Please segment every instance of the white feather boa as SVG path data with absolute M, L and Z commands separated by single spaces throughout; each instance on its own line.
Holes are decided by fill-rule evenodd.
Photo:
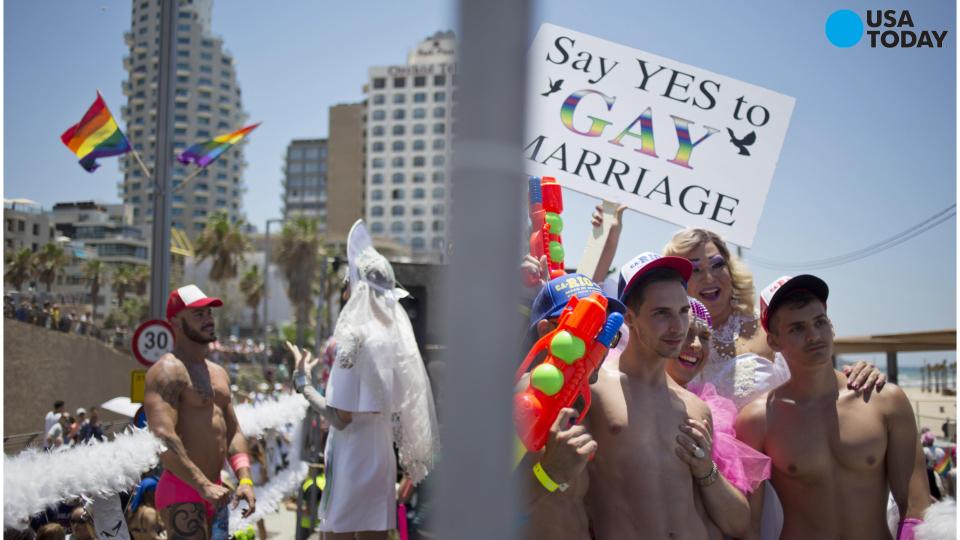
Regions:
M 289 459 L 290 465 L 277 474 L 264 485 L 255 487 L 254 491 L 256 496 L 256 512 L 250 516 L 243 518 L 239 508 L 230 514 L 229 531 L 232 534 L 256 522 L 265 516 L 277 512 L 283 499 L 298 487 L 308 473 L 308 465 L 301 460 L 301 449 L 303 442 L 303 423 L 302 419 L 295 423 L 291 439 Z
M 915 528 L 915 536 L 916 540 L 940 540 L 953 539 L 957 538 L 957 512 L 956 501 L 947 497 L 944 501 L 932 504 L 927 510 L 924 516 L 924 522 Z
M 146 430 L 135 430 L 130 432 L 118 434 L 113 441 L 101 443 L 96 442 L 73 447 L 67 447 L 51 452 L 28 449 L 15 456 L 4 456 L 4 524 L 16 526 L 18 521 L 38 512 L 66 498 L 84 495 L 108 496 L 131 487 L 139 481 L 141 473 L 156 466 L 159 460 L 159 453 L 165 450 L 162 442 Z
M 306 399 L 300 394 L 281 395 L 276 401 L 264 401 L 255 405 L 246 404 L 236 405 L 235 410 L 242 431 L 246 437 L 258 437 L 268 429 L 281 427 L 289 423 L 296 423 L 304 418 L 308 403 Z
M 17 527 L 20 521 L 66 498 L 84 495 L 108 496 L 130 488 L 140 481 L 140 475 L 158 464 L 159 454 L 165 450 L 162 442 L 146 430 L 118 434 L 112 441 L 67 447 L 51 452 L 28 449 L 15 456 L 5 456 L 3 474 L 4 524 Z M 283 395 L 276 401 L 268 401 L 255 405 L 237 405 L 235 409 L 242 432 L 248 436 L 260 436 L 264 431 L 291 423 L 297 426 L 302 423 L 308 403 L 300 394 Z M 271 499 L 275 498 L 274 491 L 266 488 L 279 485 L 285 473 L 302 478 L 306 471 L 296 455 L 295 466 L 280 474 L 264 488 L 264 507 L 258 499 L 258 514 L 265 515 Z M 276 511 L 279 497 L 270 511 Z M 299 447 L 295 443 L 294 448 L 299 453 Z M 299 426 L 295 432 L 299 436 Z

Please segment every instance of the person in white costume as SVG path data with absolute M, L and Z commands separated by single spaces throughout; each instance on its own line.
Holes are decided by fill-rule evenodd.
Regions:
M 336 352 L 324 398 L 311 384 L 311 373 L 319 361 L 309 352 L 303 354 L 292 344 L 287 344 L 296 361 L 295 386 L 332 426 L 325 451 L 327 485 L 320 502 L 321 528 L 326 540 L 387 538 L 387 531 L 396 528 L 396 465 L 392 446 L 397 445 L 401 470 L 416 485 L 432 470 L 439 447 L 439 433 L 430 385 L 407 314 L 398 301 L 408 293 L 396 286 L 393 269 L 388 261 L 375 250 L 362 221 L 358 219 L 348 235 L 348 251 L 350 296 L 339 316 L 334 333 Z

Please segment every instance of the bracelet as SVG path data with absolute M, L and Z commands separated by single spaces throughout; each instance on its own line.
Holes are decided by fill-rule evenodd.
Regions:
M 698 478 L 696 476 L 695 479 L 700 487 L 707 487 L 715 483 L 719 476 L 719 471 L 715 462 L 712 462 L 712 466 L 710 472 L 706 476 Z
M 229 462 L 232 470 L 236 473 L 242 468 L 247 467 L 245 468 L 250 468 L 250 459 L 248 454 L 244 453 L 237 453 L 229 456 Z
M 239 481 L 239 485 L 247 485 L 254 486 L 254 482 L 249 478 L 241 478 Z
M 534 475 L 543 487 L 549 492 L 554 492 L 558 490 L 564 492 L 570 485 L 566 483 L 556 483 L 546 472 L 543 468 L 541 463 L 537 462 L 533 467 L 533 471 Z

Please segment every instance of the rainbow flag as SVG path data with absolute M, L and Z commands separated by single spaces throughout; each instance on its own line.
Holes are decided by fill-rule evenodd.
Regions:
M 196 144 L 188 148 L 177 157 L 178 161 L 183 164 L 188 164 L 192 161 L 200 167 L 205 167 L 214 161 L 227 150 L 242 139 L 260 125 L 260 122 L 240 129 L 234 132 L 220 135 L 211 140 Z
M 942 459 L 934 465 L 934 470 L 939 474 L 945 474 L 949 470 L 952 465 L 952 461 L 949 453 L 945 453 Z
M 132 150 L 129 142 L 113 118 L 98 90 L 96 100 L 87 111 L 80 122 L 67 129 L 61 136 L 62 142 L 80 158 L 79 162 L 86 171 L 93 172 L 100 165 L 95 162 L 97 158 L 121 155 Z

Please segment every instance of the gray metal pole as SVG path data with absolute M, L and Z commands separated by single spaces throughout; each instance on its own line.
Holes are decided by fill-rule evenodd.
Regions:
M 512 540 L 518 536 L 518 517 L 522 512 L 513 479 L 511 453 L 514 431 L 512 417 L 512 374 L 524 354 L 520 349 L 523 324 L 516 311 L 522 288 L 516 269 L 524 233 L 520 214 L 524 208 L 522 146 L 530 0 L 459 1 L 459 38 L 457 125 L 454 141 L 450 223 L 452 253 L 445 281 L 443 334 L 449 347 L 444 357 L 448 365 L 440 412 L 443 455 L 437 477 L 438 486 L 436 519 L 439 538 Z
M 161 1 L 161 14 L 159 43 L 158 84 L 155 150 L 153 216 L 151 258 L 150 313 L 152 318 L 163 320 L 167 293 L 169 286 L 170 252 L 170 225 L 171 219 L 170 198 L 171 175 L 173 158 L 172 151 L 172 115 L 174 91 L 174 62 L 176 42 L 175 25 L 177 18 L 178 1 Z
M 263 337 L 264 347 L 268 346 L 268 340 L 269 336 L 268 327 L 269 281 L 270 277 L 270 261 L 271 257 L 270 244 L 270 224 L 272 220 L 267 220 L 265 229 L 265 250 L 264 273 L 263 300 Z

